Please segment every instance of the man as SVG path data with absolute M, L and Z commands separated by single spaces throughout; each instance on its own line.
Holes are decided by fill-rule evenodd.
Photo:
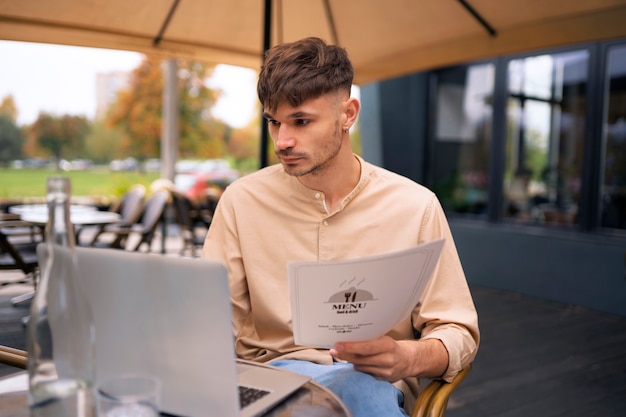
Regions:
M 355 416 L 403 416 L 412 409 L 418 390 L 417 377 L 451 379 L 474 358 L 479 342 L 477 315 L 444 213 L 434 193 L 408 179 L 367 163 L 351 151 L 349 129 L 356 121 L 360 106 L 357 99 L 350 97 L 353 69 L 345 51 L 314 37 L 279 45 L 268 52 L 260 74 L 257 89 L 279 164 L 262 169 L 231 184 L 221 197 L 203 248 L 203 257 L 221 260 L 228 266 L 236 352 L 241 358 L 263 362 L 309 375 L 335 392 L 344 400 Z M 338 343 L 330 350 L 294 345 L 287 278 L 287 261 L 327 261 L 366 256 L 404 249 L 444 237 L 445 243 L 440 260 L 422 299 L 411 315 L 386 335 L 374 340 Z

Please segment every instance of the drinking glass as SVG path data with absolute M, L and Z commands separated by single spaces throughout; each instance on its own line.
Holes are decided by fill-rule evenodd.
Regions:
M 155 378 L 147 376 L 126 375 L 109 379 L 96 386 L 96 399 L 97 413 L 98 417 L 158 417 L 159 415 L 161 388 L 160 382 Z

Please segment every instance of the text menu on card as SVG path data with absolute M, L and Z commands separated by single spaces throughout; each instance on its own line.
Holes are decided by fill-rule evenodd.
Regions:
M 398 323 L 409 315 L 421 297 L 440 256 L 444 238 L 408 249 L 385 254 L 339 261 L 319 262 L 297 261 L 287 263 L 291 303 L 293 332 L 296 345 L 330 348 L 338 341 L 356 341 L 372 339 L 384 335 Z

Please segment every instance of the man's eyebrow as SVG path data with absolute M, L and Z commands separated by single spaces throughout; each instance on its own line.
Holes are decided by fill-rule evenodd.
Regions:
M 308 118 L 312 116 L 312 115 L 313 114 L 302 111 L 298 111 L 289 115 L 288 117 L 294 119 Z
M 293 119 L 310 118 L 314 116 L 312 113 L 310 113 L 303 111 L 297 111 L 287 116 L 289 119 Z M 267 112 L 263 112 L 263 117 L 266 119 L 271 119 L 275 118 L 271 114 Z

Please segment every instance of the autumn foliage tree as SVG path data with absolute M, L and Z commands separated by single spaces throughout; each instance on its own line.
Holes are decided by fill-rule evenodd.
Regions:
M 17 122 L 17 117 L 18 113 L 16 104 L 13 95 L 6 95 L 0 103 L 0 114 L 4 115 L 15 123 Z
M 84 145 L 85 139 L 90 130 L 90 123 L 87 118 L 83 116 L 65 115 L 59 117 L 43 112 L 42 111 L 34 123 L 28 129 L 29 134 L 39 148 L 44 150 L 48 155 L 53 157 L 57 162 L 62 158 L 70 159 L 80 157 L 84 149 Z
M 21 129 L 16 125 L 17 112 L 13 97 L 10 95 L 3 99 L 0 105 L 0 165 L 6 165 L 9 161 L 21 157 L 24 139 Z
M 142 159 L 160 156 L 164 77 L 160 59 L 153 57 L 146 57 L 138 68 L 133 71 L 129 88 L 118 93 L 117 100 L 107 115 L 106 121 L 109 125 L 121 128 L 123 135 L 121 147 L 125 155 Z M 224 138 L 225 124 L 212 118 L 210 111 L 217 99 L 217 94 L 206 86 L 205 81 L 211 74 L 213 68 L 197 62 L 179 61 L 178 81 L 179 101 L 179 154 L 183 157 L 221 157 L 225 150 Z

